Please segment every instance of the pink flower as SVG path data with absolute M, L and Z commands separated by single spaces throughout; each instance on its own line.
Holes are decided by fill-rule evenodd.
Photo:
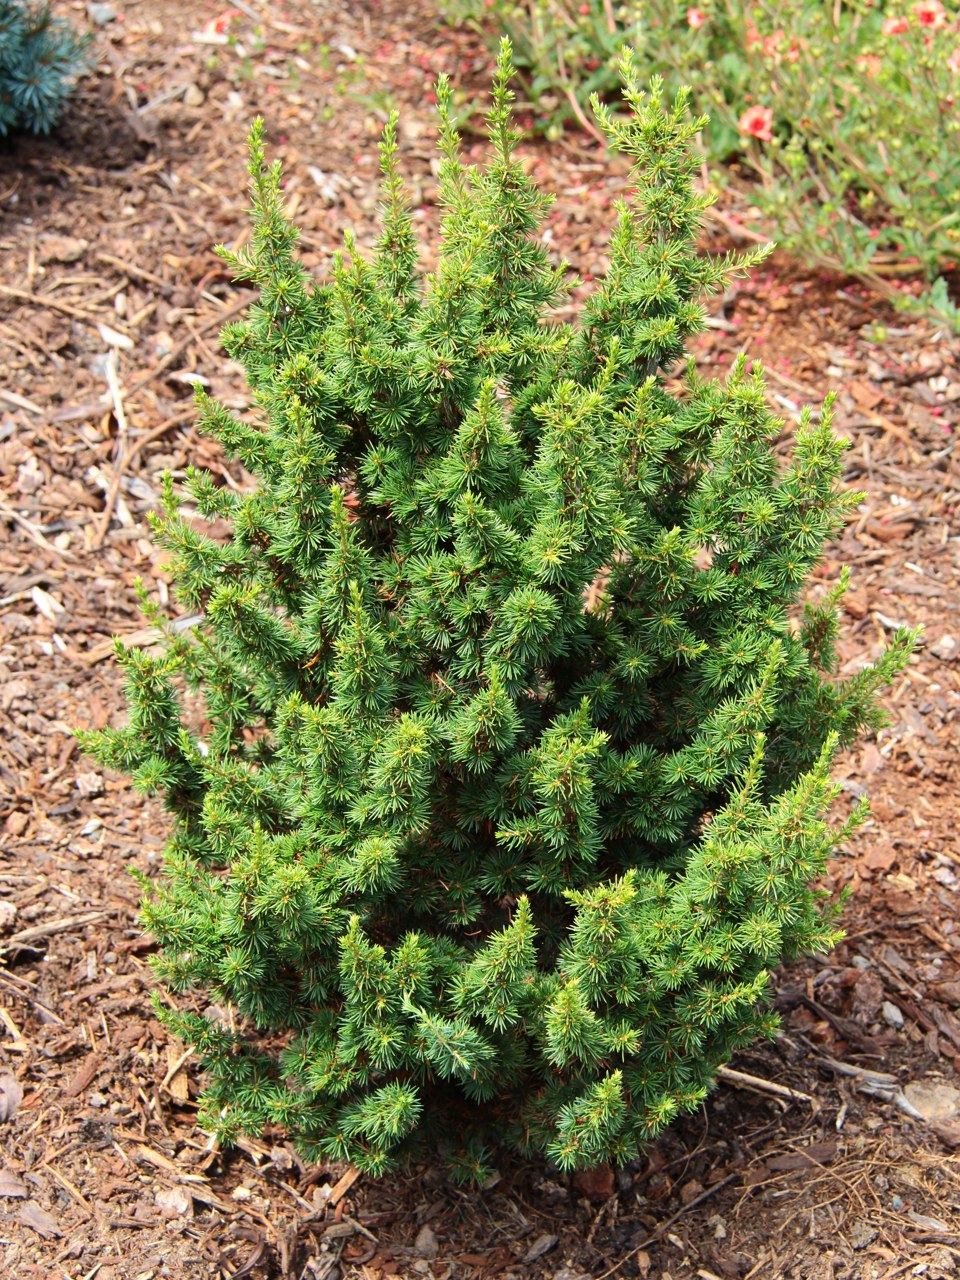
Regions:
M 773 112 L 771 108 L 755 105 L 746 109 L 739 119 L 739 130 L 743 135 L 754 137 L 761 141 L 768 142 L 772 141 L 772 134 Z
M 578 12 L 584 16 L 589 16 L 591 12 L 591 8 L 588 3 L 584 3 L 579 6 Z
M 869 78 L 873 78 L 879 73 L 882 68 L 882 61 L 877 55 L 871 54 L 866 54 L 857 59 L 857 64 Z
M 696 30 L 701 28 L 706 23 L 706 16 L 702 10 L 698 8 L 692 7 L 688 8 L 686 16 L 689 27 Z
M 243 17 L 242 11 L 236 8 L 225 10 L 206 24 L 204 28 L 204 34 L 212 36 L 220 36 L 225 35 L 234 19 Z
M 950 71 L 956 74 L 960 74 L 960 47 L 958 47 L 947 60 L 947 65 Z
M 940 0 L 919 0 L 911 8 L 920 25 L 931 29 L 939 29 L 946 25 L 946 15 L 944 7 Z
M 881 29 L 883 36 L 890 36 L 904 33 L 909 30 L 909 20 L 905 17 L 892 17 L 885 20 L 882 25 Z
M 748 23 L 746 34 L 746 42 L 748 50 L 752 48 L 758 44 L 762 44 L 763 39 L 755 26 Z

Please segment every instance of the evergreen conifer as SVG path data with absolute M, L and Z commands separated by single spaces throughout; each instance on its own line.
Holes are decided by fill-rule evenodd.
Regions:
M 833 676 L 841 581 L 822 604 L 800 607 L 810 570 L 859 497 L 841 485 L 843 444 L 830 430 L 830 407 L 802 417 L 789 462 L 780 465 L 761 373 L 738 362 L 723 385 L 678 364 L 705 317 L 702 298 L 759 257 L 699 257 L 694 244 L 707 200 L 694 192 L 692 140 L 703 122 L 638 86 L 628 57 L 623 67 L 630 118 L 597 114 L 612 144 L 634 160 L 635 195 L 619 204 L 608 273 L 573 327 L 550 318 L 568 285 L 536 234 L 549 203 L 524 173 L 511 123 L 510 48 L 502 45 L 489 116 L 491 158 L 483 168 L 463 164 L 447 79 L 439 81 L 441 241 L 437 270 L 424 278 L 399 170 L 396 118 L 382 137 L 383 229 L 370 257 L 348 238 L 326 284 L 308 278 L 282 207 L 280 167 L 265 165 L 261 125 L 252 134 L 253 240 L 225 259 L 261 292 L 246 319 L 225 329 L 225 346 L 246 368 L 259 413 L 248 423 L 201 393 L 201 424 L 259 480 L 242 494 L 193 471 L 187 487 L 197 515 L 231 522 L 231 539 L 218 543 L 181 509 L 169 484 L 159 528 L 184 606 L 203 621 L 168 638 L 161 657 L 117 645 L 132 708 L 128 726 L 85 736 L 101 761 L 163 796 L 176 821 L 161 882 L 148 886 L 143 918 L 163 951 L 156 967 L 172 992 L 200 989 L 221 1013 L 164 1010 L 167 1023 L 199 1052 L 207 1077 L 200 1123 L 223 1138 L 281 1125 L 311 1157 L 349 1160 L 377 1174 L 402 1154 L 440 1146 L 460 1177 L 482 1178 L 492 1136 L 570 1169 L 632 1158 L 675 1114 L 695 1106 L 729 1055 L 776 1024 L 764 1001 L 770 969 L 784 958 L 832 945 L 836 913 L 815 883 L 838 837 L 826 820 L 833 753 L 882 721 L 874 697 L 904 662 L 913 638 L 904 632 L 876 663 L 846 681 Z M 202 697 L 204 724 L 189 721 L 190 691 Z
M 54 16 L 48 4 L 27 0 L 0 0 L 0 137 L 17 129 L 37 133 L 48 133 L 59 123 L 65 101 L 86 66 L 85 49 L 88 41 L 78 35 L 67 22 Z

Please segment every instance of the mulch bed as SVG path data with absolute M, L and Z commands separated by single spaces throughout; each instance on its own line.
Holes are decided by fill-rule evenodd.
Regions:
M 114 18 L 95 28 L 100 70 L 85 83 L 56 139 L 5 142 L 0 157 L 0 820 L 0 1270 L 16 1280 L 307 1277 L 349 1280 L 649 1277 L 653 1280 L 866 1280 L 957 1275 L 960 1258 L 960 1129 L 948 1114 L 939 1125 L 909 1114 L 910 1086 L 925 1081 L 949 1101 L 960 1067 L 960 852 L 954 826 L 960 783 L 960 578 L 957 339 L 891 312 L 856 286 L 776 260 L 720 298 L 695 354 L 704 371 L 721 375 L 739 349 L 768 366 L 770 398 L 784 417 L 784 447 L 801 406 L 837 390 L 837 424 L 851 439 L 846 479 L 868 495 L 820 576 L 831 583 L 844 562 L 854 570 L 840 660 L 849 674 L 871 658 L 899 623 L 926 624 L 926 643 L 888 698 L 891 725 L 843 759 L 838 819 L 867 791 L 874 816 L 830 866 L 830 888 L 850 887 L 846 940 L 826 961 L 792 964 L 777 977 L 783 1035 L 741 1057 L 701 1113 L 676 1125 L 636 1168 L 564 1180 L 544 1165 L 506 1160 L 496 1184 L 467 1195 L 424 1166 L 375 1185 L 344 1167 L 306 1168 L 280 1133 L 223 1153 L 195 1127 L 197 1072 L 153 1016 L 150 941 L 139 933 L 133 869 L 156 870 L 167 826 L 162 810 L 78 755 L 71 728 L 119 723 L 124 709 L 109 637 L 150 643 L 136 606 L 135 580 L 166 604 L 169 584 L 145 523 L 164 473 L 198 463 L 238 486 L 245 477 L 193 429 L 192 382 L 241 410 L 250 400 L 238 369 L 219 353 L 216 330 L 250 298 L 228 279 L 212 247 L 247 236 L 243 133 L 262 112 L 310 268 L 323 272 L 346 226 L 368 243 L 375 232 L 377 136 L 391 104 L 403 109 L 402 158 L 425 229 L 436 225 L 429 88 L 442 68 L 478 100 L 490 60 L 475 34 L 445 29 L 426 0 L 242 5 L 232 44 L 203 33 L 221 5 L 180 0 L 116 2 Z M 553 244 L 589 283 L 603 268 L 611 202 L 623 187 L 623 168 L 608 164 L 589 138 L 526 144 L 531 170 L 559 196 L 548 223 Z M 84 5 L 61 6 L 89 26 Z

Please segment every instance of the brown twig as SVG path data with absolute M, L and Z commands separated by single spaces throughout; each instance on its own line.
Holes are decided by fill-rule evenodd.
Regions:
M 166 420 L 139 438 L 127 448 L 116 464 L 113 477 L 105 498 L 105 502 L 91 546 L 91 550 L 97 550 L 101 547 L 109 527 L 113 511 L 123 479 L 132 463 L 145 446 L 162 437 L 167 431 L 192 417 L 195 411 L 193 405 Z
M 44 550 L 65 560 L 75 562 L 77 557 L 67 551 L 57 547 L 48 540 L 38 526 L 4 502 L 0 501 L 0 515 L 10 518 L 21 527 L 32 541 Z
M 43 308 L 56 311 L 89 324 L 97 325 L 102 322 L 102 317 L 94 313 L 78 308 L 45 295 L 31 293 L 8 286 L 0 285 L 0 295 Z
M 253 299 L 249 295 L 237 300 L 199 325 L 186 337 L 172 347 L 153 368 L 145 372 L 129 384 L 127 390 L 128 397 L 153 381 L 173 363 L 195 342 L 195 335 L 202 335 L 221 325 L 247 307 Z
M 59 918 L 40 925 L 32 926 L 13 934 L 0 944 L 0 950 L 5 951 L 14 950 L 23 945 L 49 936 L 101 920 L 110 913 L 104 911 L 92 911 L 75 916 Z
M 806 1102 L 816 1108 L 819 1104 L 814 1096 L 770 1080 L 766 1080 L 722 1065 L 716 1071 L 717 1078 L 733 1085 L 772 1095 L 779 1098 Z
M 136 279 L 156 285 L 164 294 L 169 294 L 172 288 L 171 282 L 152 272 L 136 265 L 126 262 L 112 254 L 104 252 L 98 252 L 96 256 L 98 261 L 115 267 L 122 271 L 128 278 Z
M 657 1241 L 680 1219 L 726 1187 L 740 1178 L 740 1173 L 734 1173 L 727 1176 L 695 1197 L 663 1223 L 659 1225 L 654 1233 L 633 1248 L 611 1267 L 597 1276 L 595 1280 L 606 1280 L 618 1272 L 626 1263 L 637 1255 L 647 1246 Z

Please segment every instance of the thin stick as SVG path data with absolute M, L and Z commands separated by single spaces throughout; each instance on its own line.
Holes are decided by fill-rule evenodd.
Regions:
M 133 264 L 125 262 L 120 258 L 108 253 L 98 252 L 97 260 L 120 269 L 127 277 L 151 283 L 157 286 L 167 294 L 171 289 L 171 282 L 154 273 Z
M 179 1056 L 168 1069 L 164 1077 L 159 1086 L 160 1089 L 166 1088 L 188 1059 L 192 1056 L 193 1050 L 189 1047 L 184 1053 Z
M 596 1280 L 606 1280 L 620 1270 L 626 1262 L 632 1259 L 648 1245 L 656 1242 L 681 1218 L 726 1187 L 739 1179 L 740 1173 L 732 1173 L 697 1196 L 657 1228 L 655 1232 L 632 1249 L 610 1268 L 596 1277 Z
M 83 926 L 105 918 L 109 913 L 105 911 L 93 911 L 70 917 L 62 917 L 40 925 L 30 927 L 13 934 L 0 945 L 0 950 L 7 951 L 13 950 L 25 943 Z
M 237 300 L 232 304 L 197 326 L 189 336 L 174 345 L 168 353 L 151 369 L 129 384 L 127 391 L 128 397 L 154 380 L 188 348 L 195 340 L 195 335 L 203 335 L 211 329 L 221 325 L 248 306 L 253 299 L 248 296 Z
M 99 324 L 102 318 L 95 313 L 83 310 L 45 295 L 38 295 L 0 284 L 0 295 L 47 309 L 59 312 L 89 324 Z
M 12 391 L 0 389 L 0 398 L 16 407 L 23 409 L 39 416 L 44 415 L 44 410 L 32 401 L 27 398 Z
M 160 438 L 173 427 L 191 418 L 195 412 L 193 405 L 188 409 L 184 410 L 161 423 L 155 428 L 138 438 L 118 461 L 93 540 L 92 549 L 97 550 L 101 547 L 109 527 L 113 511 L 123 479 L 133 461 L 137 457 L 144 447 Z
M 807 1102 L 816 1108 L 818 1099 L 809 1094 L 778 1083 L 751 1075 L 722 1065 L 716 1071 L 717 1078 L 731 1084 L 786 1099 Z
M 57 1015 L 43 1002 L 17 984 L 23 980 L 13 981 L 7 973 L 0 971 L 0 983 L 9 987 L 18 997 L 38 1010 L 51 1021 L 62 1026 L 66 1025 L 64 1020 Z M 27 986 L 35 988 L 35 984 L 27 984 Z
M 0 514 L 12 520 L 23 528 L 30 539 L 43 549 L 67 561 L 76 562 L 76 557 L 71 553 L 57 547 L 48 540 L 39 527 L 4 502 L 0 501 Z
M 923 1118 L 909 1101 L 901 1089 L 897 1077 L 887 1073 L 861 1068 L 848 1063 L 844 1063 L 825 1055 L 817 1055 L 816 1061 L 833 1071 L 852 1079 L 856 1089 L 871 1096 L 880 1097 L 883 1101 L 891 1102 L 906 1114 L 915 1119 Z

